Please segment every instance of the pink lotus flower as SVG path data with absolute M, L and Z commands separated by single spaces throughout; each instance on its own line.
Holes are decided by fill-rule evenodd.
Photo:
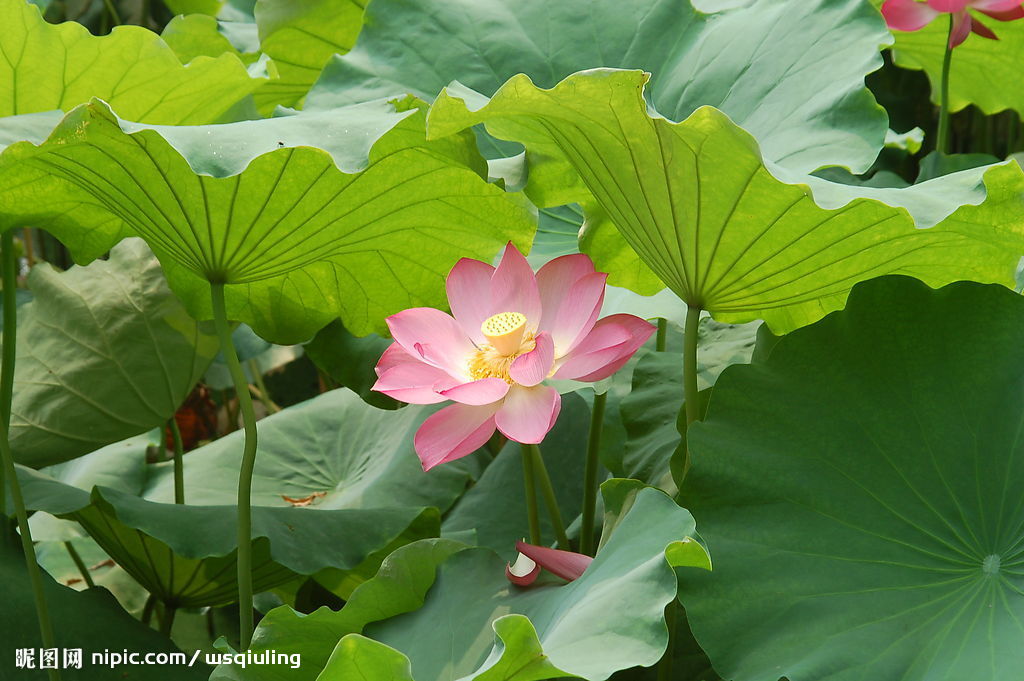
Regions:
M 903 31 L 916 31 L 927 25 L 941 14 L 953 14 L 953 27 L 949 37 L 949 48 L 953 48 L 963 43 L 972 31 L 980 36 L 991 39 L 997 39 L 996 35 L 976 18 L 970 15 L 968 10 L 976 10 L 999 21 L 1010 21 L 1024 17 L 1024 11 L 1021 0 L 929 0 L 922 2 L 911 0 L 886 0 L 881 9 L 888 26 L 893 29 Z
M 506 564 L 506 576 L 510 582 L 519 586 L 529 586 L 538 578 L 542 568 L 567 581 L 572 581 L 580 577 L 593 561 L 592 557 L 578 553 L 529 544 L 518 540 L 516 545 L 518 556 L 514 564 Z
M 497 268 L 476 260 L 461 259 L 450 272 L 445 285 L 453 316 L 432 308 L 411 308 L 386 318 L 395 342 L 384 352 L 376 367 L 378 379 L 372 389 L 407 403 L 428 404 L 451 400 L 456 402 L 427 418 L 418 431 L 413 442 L 425 470 L 470 454 L 487 442 L 496 429 L 512 440 L 526 444 L 539 444 L 556 422 L 562 400 L 557 390 L 542 383 L 547 378 L 597 381 L 617 372 L 653 332 L 655 327 L 634 315 L 618 314 L 597 320 L 604 298 L 606 274 L 596 272 L 589 257 L 579 254 L 556 258 L 534 273 L 523 256 L 510 242 Z

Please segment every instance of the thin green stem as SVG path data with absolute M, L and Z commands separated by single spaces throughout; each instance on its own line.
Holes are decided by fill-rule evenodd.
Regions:
M 0 237 L 0 247 L 3 251 L 2 271 L 0 275 L 3 289 L 3 316 L 2 361 L 0 365 L 0 418 L 7 429 L 9 429 L 13 397 L 14 368 L 16 363 L 17 287 L 17 265 L 13 241 L 13 232 L 7 229 Z M 6 493 L 5 474 L 0 468 L 0 517 L 4 517 L 6 506 Z M 2 535 L 8 536 L 5 530 Z
M 12 397 L 17 325 L 15 274 L 16 262 L 12 232 L 8 229 L 0 237 L 0 264 L 2 268 L 2 293 L 4 326 L 2 336 L 2 351 L 0 355 L 0 408 L 3 412 L 0 416 L 0 455 L 4 476 L 9 487 L 20 534 L 23 551 L 33 593 L 43 648 L 56 648 L 55 638 L 47 605 L 42 574 L 37 561 L 25 506 L 9 441 L 9 422 Z M 49 669 L 48 674 L 50 681 L 59 681 L 60 675 L 57 669 Z
M 580 535 L 580 552 L 586 555 L 594 555 L 594 542 L 596 507 L 599 485 L 600 460 L 599 455 L 607 393 L 595 393 L 591 416 L 584 476 L 584 491 Z
M 140 618 L 143 624 L 149 625 L 156 605 L 157 599 L 154 594 L 150 593 L 145 602 Z
M 522 444 L 521 449 L 523 469 L 525 496 L 529 528 L 529 544 L 540 545 L 541 541 L 538 506 L 537 501 L 534 470 L 534 460 L 528 446 Z
M 538 445 L 522 445 L 529 450 L 532 458 L 535 477 L 540 486 L 559 547 L 565 550 L 572 550 L 568 539 L 555 492 Z
M 21 538 L 22 547 L 33 593 L 43 648 L 55 648 L 56 644 L 46 599 L 42 574 L 37 561 L 27 515 L 8 440 L 7 427 L 0 423 L 0 454 L 3 460 L 3 465 L 10 488 Z M 48 670 L 49 681 L 59 681 L 60 676 L 57 670 Z
M 95 583 L 89 570 L 78 552 L 73 545 L 71 541 L 65 541 L 63 543 L 69 555 L 79 571 L 84 581 L 89 588 L 95 587 Z
M 185 496 L 183 462 L 183 442 L 178 424 L 176 418 L 173 414 L 168 423 L 171 431 L 174 444 L 173 460 L 174 472 L 174 495 L 176 504 L 185 504 Z
M 700 418 L 700 408 L 697 381 L 697 353 L 699 322 L 701 308 L 694 306 L 688 306 L 684 332 L 683 379 L 686 420 L 687 426 Z M 690 466 L 690 455 L 685 439 L 683 443 L 684 453 L 683 478 Z
M 949 154 L 949 81 L 951 62 L 953 49 L 950 45 L 950 41 L 954 28 L 954 15 L 950 13 L 949 28 L 943 62 L 941 80 L 939 119 L 936 143 L 936 149 L 943 154 Z
M 687 426 L 700 419 L 700 407 L 697 380 L 697 352 L 701 307 L 693 305 L 688 305 L 684 329 L 683 379 L 686 421 Z M 678 598 L 674 596 L 664 611 L 668 630 L 668 643 L 666 651 L 659 663 L 657 675 L 658 681 L 671 681 L 673 677 L 674 649 L 676 637 L 676 622 L 678 615 Z M 690 454 L 685 436 L 682 442 L 684 456 L 683 470 L 681 478 L 685 478 L 690 466 Z
M 104 0 L 104 3 L 110 18 L 112 22 L 114 27 L 121 25 L 122 21 L 118 12 L 112 0 Z
M 233 342 L 227 316 L 223 283 L 212 283 L 211 295 L 214 319 L 222 353 L 227 363 L 233 382 L 244 425 L 244 441 L 237 496 L 238 530 L 237 535 L 238 543 L 237 556 L 241 650 L 248 650 L 253 632 L 253 597 L 251 539 L 251 490 L 257 445 L 257 433 L 255 412 L 247 381 L 239 361 Z
M 250 359 L 247 364 L 259 394 L 259 399 L 266 409 L 268 413 L 275 413 L 281 411 L 281 408 L 271 399 L 258 365 L 255 359 Z
M 3 332 L 2 365 L 0 369 L 0 414 L 5 426 L 9 428 L 12 408 L 14 375 L 16 355 L 17 307 L 17 267 L 12 230 L 6 230 L 2 235 L 3 260 L 2 264 L 3 308 Z
M 176 607 L 165 603 L 163 608 L 163 612 L 160 621 L 160 627 L 159 632 L 170 638 L 177 609 Z
M 667 319 L 663 318 L 659 318 L 657 321 L 657 326 L 655 346 L 656 351 L 661 352 L 665 351 L 667 338 Z

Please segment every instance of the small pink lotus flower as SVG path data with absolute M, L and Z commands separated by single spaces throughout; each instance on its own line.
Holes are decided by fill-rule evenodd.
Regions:
M 606 274 L 596 272 L 591 259 L 582 253 L 555 258 L 535 274 L 521 253 L 510 242 L 497 268 L 476 260 L 461 259 L 449 273 L 445 286 L 454 317 L 434 308 L 411 308 L 386 318 L 395 342 L 384 352 L 376 367 L 378 379 L 372 389 L 407 403 L 428 404 L 451 400 L 456 403 L 428 417 L 417 432 L 413 443 L 425 470 L 470 454 L 487 442 L 496 429 L 512 440 L 526 444 L 539 444 L 556 422 L 562 400 L 557 390 L 541 383 L 547 378 L 597 381 L 617 372 L 653 332 L 655 327 L 634 315 L 618 314 L 597 320 L 604 298 Z
M 506 564 L 506 577 L 514 584 L 521 586 L 529 586 L 538 578 L 542 568 L 567 581 L 572 581 L 580 577 L 591 563 L 593 558 L 583 554 L 528 544 L 522 541 L 517 541 L 516 545 L 518 556 L 514 564 Z
M 991 39 L 997 39 L 996 35 L 976 18 L 970 15 L 968 10 L 976 10 L 999 21 L 1010 21 L 1024 17 L 1024 11 L 1021 0 L 928 0 L 924 3 L 913 0 L 887 0 L 882 6 L 881 11 L 889 27 L 901 31 L 915 31 L 924 27 L 941 14 L 953 14 L 954 21 L 948 44 L 951 49 L 963 43 L 972 31 L 980 36 Z

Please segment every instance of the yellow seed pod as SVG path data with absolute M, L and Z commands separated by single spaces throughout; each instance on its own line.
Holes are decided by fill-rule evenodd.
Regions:
M 500 353 L 504 355 L 511 355 L 517 353 L 521 346 L 525 332 L 527 319 L 523 314 L 516 312 L 503 312 L 487 318 L 481 326 L 481 331 L 491 345 Z

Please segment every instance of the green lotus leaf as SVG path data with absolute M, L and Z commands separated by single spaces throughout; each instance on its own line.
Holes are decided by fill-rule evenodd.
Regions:
M 568 585 L 546 584 L 523 590 L 510 584 L 505 576 L 505 560 L 487 548 L 467 548 L 446 540 L 410 544 L 388 558 L 376 577 L 360 586 L 339 613 L 323 608 L 305 616 L 284 607 L 270 612 L 254 636 L 259 645 L 282 652 L 303 652 L 303 670 L 287 678 L 315 679 L 335 647 L 349 634 L 362 634 L 401 652 L 411 660 L 413 677 L 419 681 L 447 679 L 504 679 L 503 673 L 517 661 L 540 674 L 602 679 L 619 669 L 656 663 L 665 648 L 667 637 L 663 609 L 677 591 L 673 566 L 706 567 L 706 555 L 694 561 L 695 555 L 675 548 L 695 533 L 691 516 L 660 491 L 643 489 L 584 575 Z M 260 681 L 278 678 L 271 669 L 232 671 L 222 667 L 213 678 L 242 678 Z M 529 675 L 521 680 L 545 678 Z
M 94 257 L 124 232 L 143 236 L 159 257 L 172 288 L 196 319 L 212 317 L 209 282 L 224 282 L 229 318 L 248 323 L 260 336 L 285 345 L 304 340 L 338 315 L 356 335 L 383 330 L 386 315 L 417 305 L 444 307 L 444 276 L 460 257 L 490 258 L 510 239 L 525 251 L 536 223 L 525 204 L 482 179 L 471 166 L 474 140 L 470 134 L 435 145 L 424 140 L 423 115 L 412 102 L 389 103 L 381 101 L 328 112 L 321 111 L 228 125 L 154 128 L 121 121 L 98 101 L 71 112 L 41 147 L 23 143 L 7 148 L 6 198 L 9 223 L 40 219 L 81 258 Z M 42 174 L 58 177 L 65 193 L 55 212 L 39 182 L 22 183 L 22 178 Z M 76 203 L 99 212 L 84 215 L 70 208 Z
M 147 450 L 155 444 L 157 430 L 150 433 L 134 437 L 112 444 L 80 457 L 42 469 L 43 474 L 67 485 L 84 490 L 90 490 L 97 485 L 136 495 L 143 493 L 148 475 Z M 76 522 L 59 519 L 47 513 L 40 511 L 33 514 L 29 520 L 33 540 L 40 542 L 61 542 L 81 537 L 85 534 Z M 62 488 L 54 486 L 51 491 L 58 495 L 62 494 Z M 50 502 L 37 500 L 39 506 L 48 506 Z
M 412 449 L 412 435 L 423 415 L 419 409 L 384 411 L 371 408 L 349 391 L 338 389 L 263 419 L 253 489 L 253 531 L 254 581 L 259 592 L 300 576 L 340 570 L 350 588 L 376 569 L 385 554 L 398 546 L 439 533 L 439 508 L 448 508 L 465 486 L 465 474 L 454 468 L 425 475 Z M 235 596 L 236 519 L 233 504 L 242 432 L 236 432 L 186 454 L 184 461 L 187 506 L 165 502 L 174 495 L 170 464 L 151 466 L 144 488 L 137 492 L 95 487 L 90 491 L 28 469 L 18 471 L 28 508 L 79 522 L 97 543 L 149 591 L 181 607 L 228 604 Z
M 462 5 L 440 0 L 375 0 L 367 5 L 365 25 L 353 50 L 330 61 L 317 88 L 332 91 L 335 102 L 348 104 L 408 92 L 430 99 L 454 79 L 489 97 L 514 74 L 525 73 L 542 87 L 551 87 L 571 73 L 594 67 L 638 68 L 654 73 L 649 99 L 661 113 L 679 121 L 704 104 L 718 107 L 757 137 L 769 158 L 805 173 L 831 163 L 866 170 L 883 144 L 888 118 L 864 86 L 864 75 L 882 66 L 877 48 L 892 41 L 879 14 L 857 0 L 761 0 L 739 10 L 708 15 L 677 0 L 645 0 L 625 3 L 614 0 L 571 0 L 555 4 L 482 0 Z
M 511 614 L 494 620 L 495 648 L 490 659 L 484 665 L 487 670 L 473 677 L 480 681 L 541 681 L 572 676 L 556 668 L 545 655 L 532 623 L 523 615 Z M 357 634 L 349 634 L 341 640 L 318 679 L 322 681 L 340 681 L 358 678 L 370 678 L 377 680 L 413 681 L 410 661 L 405 655 L 381 643 Z
M 493 642 L 479 633 L 497 625 L 496 619 L 509 614 L 524 615 L 532 623 L 544 654 L 553 666 L 565 674 L 600 680 L 620 669 L 654 664 L 661 656 L 668 638 L 662 611 L 675 592 L 675 577 L 665 550 L 694 533 L 691 516 L 659 491 L 649 489 L 639 492 L 635 503 L 583 576 L 566 586 L 553 585 L 521 590 L 509 584 L 504 574 L 505 562 L 487 549 L 468 549 L 454 555 L 440 567 L 436 581 L 422 609 L 365 627 L 364 634 L 405 653 L 412 662 L 414 676 L 420 681 L 454 678 L 484 678 L 501 660 Z
M 1024 299 L 1003 287 L 958 282 L 936 291 L 906 277 L 887 277 L 857 285 L 845 310 L 778 340 L 765 358 L 725 371 L 715 386 L 706 421 L 693 425 L 688 438 L 694 462 L 681 492 L 716 560 L 712 578 L 687 573 L 681 594 L 695 635 L 722 677 L 734 681 L 902 679 L 906 681 L 969 679 L 992 681 L 1015 678 L 1024 664 L 1020 642 L 1024 603 L 1024 527 L 1018 482 L 1024 477 L 1019 399 L 1024 363 Z
M 261 50 L 273 60 L 278 76 L 261 87 L 254 97 L 261 110 L 271 111 L 275 105 L 292 105 L 300 102 L 317 79 L 325 65 L 333 55 L 347 52 L 356 41 L 363 23 L 363 12 L 367 0 L 257 0 L 255 7 L 255 20 L 258 30 Z M 406 94 L 404 90 L 393 90 L 381 96 L 392 96 Z
M 351 634 L 341 640 L 332 655 L 328 664 L 318 678 L 322 681 L 345 681 L 353 679 L 372 679 L 376 681 L 413 681 L 410 662 L 403 654 L 385 645 L 357 634 Z
M 621 233 L 599 228 L 588 245 L 600 268 L 613 273 L 611 281 L 650 294 L 665 284 L 687 304 L 709 310 L 720 321 L 739 323 L 763 318 L 774 330 L 783 332 L 805 325 L 842 306 L 851 287 L 859 281 L 890 273 L 911 274 L 934 286 L 961 279 L 1008 283 L 1024 244 L 1017 206 L 1024 176 L 1015 165 L 991 167 L 985 175 L 990 197 L 1001 192 L 1007 196 L 979 206 L 967 206 L 937 226 L 918 230 L 908 211 L 832 190 L 831 199 L 843 198 L 841 207 L 822 208 L 805 185 L 782 183 L 766 168 L 755 141 L 718 110 L 703 106 L 679 124 L 649 113 L 643 97 L 646 73 L 602 69 L 573 75 L 548 91 L 537 88 L 524 75 L 511 79 L 489 101 L 460 86 L 449 87 L 434 103 L 429 117 L 430 136 L 441 136 L 484 121 L 496 137 L 521 141 L 540 155 L 561 161 L 546 164 L 543 171 L 566 187 L 557 203 L 596 204 Z M 647 277 L 630 266 L 623 238 L 657 277 Z M 966 224 L 978 210 L 990 211 L 986 226 Z
M 177 15 L 166 25 L 161 33 L 161 38 L 175 53 L 183 64 L 187 64 L 199 56 L 218 57 L 224 54 L 232 54 L 246 65 L 252 65 L 259 60 L 260 54 L 253 52 L 244 52 L 237 48 L 221 30 L 221 25 L 215 17 L 202 13 L 191 13 Z M 262 86 L 267 88 L 268 82 Z
M 45 264 L 32 268 L 28 282 L 35 298 L 21 307 L 10 438 L 13 454 L 18 462 L 35 468 L 65 461 L 163 425 L 185 400 L 217 352 L 217 341 L 211 330 L 195 322 L 168 288 L 158 262 L 143 241 L 131 238 L 112 249 L 110 259 L 60 272 Z
M 1018 76 L 1018 66 L 1024 56 L 1024 25 L 1019 21 L 999 22 L 978 14 L 980 20 L 994 30 L 1000 40 L 992 41 L 973 34 L 962 44 L 955 49 L 951 63 L 949 89 L 951 111 L 956 112 L 972 104 L 979 108 L 986 114 L 994 114 L 1009 108 L 1024 115 L 1024 89 Z M 892 48 L 894 62 L 900 67 L 924 71 L 932 86 L 933 99 L 938 100 L 941 84 L 941 75 L 949 24 L 943 17 L 918 31 L 912 32 L 893 31 L 895 42 Z M 881 5 L 880 0 L 874 0 L 874 4 Z
M 241 62 L 233 55 L 197 59 L 183 67 L 171 50 L 152 32 L 136 26 L 118 26 L 109 36 L 94 37 L 80 24 L 71 21 L 54 26 L 44 21 L 37 7 L 22 0 L 0 0 L 0 26 L 4 26 L 0 46 L 0 117 L 61 109 L 66 111 L 95 97 L 102 98 L 127 118 L 158 124 L 193 125 L 217 121 L 236 104 L 255 90 L 261 81 L 250 78 Z
M 299 672 L 284 673 L 272 667 L 251 668 L 244 670 L 224 665 L 218 667 L 211 678 L 253 681 L 270 681 L 284 678 L 313 680 L 327 664 L 339 639 L 361 631 L 368 623 L 392 617 L 421 608 L 427 593 L 435 581 L 438 566 L 454 554 L 468 547 L 452 539 L 432 538 L 417 541 L 399 548 L 383 560 L 376 575 L 355 589 L 340 612 L 323 607 L 307 615 L 286 606 L 273 609 L 260 622 L 251 648 L 255 654 L 268 650 L 285 651 L 300 654 L 304 663 Z
M 395 411 L 372 408 L 349 390 L 338 388 L 262 419 L 252 489 L 253 504 L 266 507 L 291 505 L 284 497 L 302 499 L 315 495 L 311 506 L 317 509 L 412 507 L 430 506 L 446 511 L 464 490 L 468 477 L 458 465 L 441 467 L 428 474 L 423 472 L 412 445 L 413 436 L 430 409 L 414 406 Z M 234 480 L 240 467 L 243 433 L 237 430 L 185 455 L 184 477 L 188 504 L 230 506 L 235 500 Z M 170 462 L 151 467 L 143 497 L 165 503 L 173 500 L 173 467 Z
M 150 653 L 181 653 L 169 639 L 125 613 L 111 594 L 103 588 L 94 588 L 78 592 L 54 582 L 48 575 L 43 575 L 44 587 L 58 644 L 64 649 L 82 648 L 82 670 L 67 670 L 67 677 L 83 681 L 101 681 L 115 677 L 132 681 L 198 681 L 206 676 L 200 667 L 191 668 L 186 664 L 121 666 L 113 673 L 110 667 L 91 663 L 91 653 L 127 650 Z M 4 585 L 4 615 L 0 620 L 0 638 L 4 643 L 0 655 L 0 664 L 6 670 L 15 670 L 15 650 L 22 648 L 34 648 L 36 667 L 40 659 L 42 643 L 35 621 L 36 617 L 29 577 L 15 538 L 6 534 L 0 542 L 0 579 Z M 18 670 L 5 673 L 5 677 L 28 681 L 43 681 L 48 678 L 46 670 Z

